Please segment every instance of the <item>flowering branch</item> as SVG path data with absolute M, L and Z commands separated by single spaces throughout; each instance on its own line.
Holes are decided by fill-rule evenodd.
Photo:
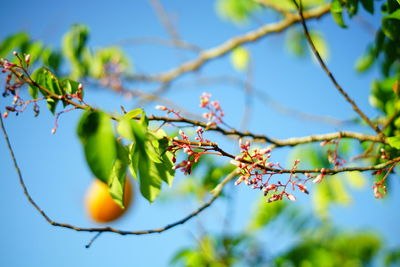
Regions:
M 213 203 L 220 195 L 225 185 L 230 181 L 236 176 L 236 171 L 232 172 L 225 177 L 210 193 L 212 197 L 208 201 L 204 202 L 201 206 L 194 211 L 183 218 L 173 223 L 167 225 L 163 227 L 154 229 L 133 231 L 122 230 L 110 227 L 92 228 L 82 227 L 76 226 L 66 223 L 61 223 L 54 220 L 43 211 L 38 204 L 34 201 L 29 192 L 25 184 L 20 167 L 19 167 L 6 130 L 3 121 L 2 117 L 0 115 L 0 125 L 11 157 L 21 185 L 23 189 L 24 193 L 28 200 L 47 222 L 53 226 L 65 228 L 81 232 L 96 232 L 100 233 L 105 232 L 110 232 L 122 235 L 140 235 L 157 233 L 161 233 L 177 226 L 183 224 L 191 219 L 213 204 Z

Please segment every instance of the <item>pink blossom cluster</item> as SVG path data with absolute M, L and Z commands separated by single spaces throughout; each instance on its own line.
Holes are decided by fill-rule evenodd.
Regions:
M 179 137 L 175 137 L 172 142 L 172 145 L 168 146 L 168 150 L 172 152 L 174 156 L 173 156 L 172 160 L 175 164 L 176 160 L 176 152 L 180 150 L 186 153 L 187 159 L 180 162 L 174 165 L 173 168 L 174 170 L 179 169 L 186 175 L 190 175 L 192 170 L 193 165 L 198 162 L 201 156 L 205 154 L 215 154 L 208 151 L 212 149 L 211 142 L 203 137 L 204 129 L 199 126 L 196 131 L 197 136 L 195 138 L 196 142 L 191 142 L 188 136 L 181 130 L 179 130 Z
M 236 180 L 235 185 L 241 184 L 242 182 L 254 189 L 258 189 L 263 191 L 264 195 L 268 197 L 266 202 L 272 202 L 283 199 L 285 197 L 292 201 L 296 200 L 295 196 L 287 191 L 289 187 L 294 191 L 297 189 L 306 194 L 310 193 L 305 185 L 311 178 L 314 183 L 320 183 L 326 174 L 324 169 L 322 169 L 320 174 L 316 176 L 306 173 L 304 174 L 305 178 L 299 178 L 295 171 L 300 163 L 300 159 L 295 161 L 290 173 L 288 180 L 284 183 L 280 181 L 273 182 L 273 176 L 277 174 L 281 174 L 283 169 L 279 163 L 268 162 L 271 156 L 271 149 L 250 149 L 250 142 L 243 143 L 240 139 L 239 143 L 241 148 L 240 155 L 236 156 L 234 160 L 231 160 L 231 163 L 239 168 L 238 174 L 241 176 Z
M 22 70 L 26 73 L 30 62 L 31 57 L 28 53 L 22 59 L 19 55 L 15 50 L 12 55 L 16 56 L 19 62 L 18 64 L 12 63 L 5 59 L 0 59 L 0 65 L 3 69 L 2 68 L 2 73 L 10 72 L 6 75 L 5 85 L 5 89 L 1 96 L 6 97 L 12 94 L 13 98 L 11 106 L 6 106 L 7 111 L 3 113 L 3 117 L 7 119 L 9 112 L 13 112 L 17 114 L 17 115 L 25 110 L 29 103 L 34 102 L 34 106 L 33 109 L 36 117 L 39 113 L 39 106 L 37 105 L 35 100 L 25 101 L 19 96 L 20 88 L 25 84 L 24 80 L 20 79 L 21 78 L 15 76 L 12 72 L 12 68 L 17 68 Z
M 207 93 L 203 93 L 200 97 L 200 107 L 204 108 L 208 110 L 208 112 L 203 113 L 203 117 L 208 120 L 207 127 L 214 127 L 218 124 L 224 123 L 223 122 L 222 118 L 224 115 L 224 113 L 220 105 L 219 101 L 212 101 L 210 100 L 211 96 L 211 94 Z

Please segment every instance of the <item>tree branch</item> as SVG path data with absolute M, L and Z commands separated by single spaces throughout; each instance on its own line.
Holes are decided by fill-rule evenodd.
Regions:
M 269 34 L 281 32 L 292 25 L 301 21 L 301 17 L 297 15 L 293 15 L 285 18 L 279 22 L 265 25 L 253 31 L 251 31 L 243 35 L 232 38 L 228 40 L 220 45 L 202 52 L 197 59 L 192 60 L 185 63 L 164 73 L 157 74 L 148 76 L 144 75 L 127 76 L 126 79 L 136 79 L 140 78 L 142 80 L 157 82 L 169 82 L 188 72 L 194 71 L 198 69 L 210 60 L 215 59 L 224 55 L 241 45 L 259 40 L 261 38 Z M 330 5 L 326 4 L 304 12 L 303 15 L 303 19 L 310 19 L 319 18 L 330 11 Z
M 173 118 L 157 116 L 152 115 L 148 117 L 149 120 L 154 121 L 172 122 L 187 123 L 194 126 L 200 126 L 209 130 L 207 131 L 215 131 L 220 133 L 226 136 L 235 136 L 240 138 L 247 137 L 251 138 L 255 141 L 263 142 L 272 144 L 274 148 L 276 147 L 293 146 L 308 143 L 320 141 L 327 141 L 340 138 L 349 138 L 356 139 L 360 141 L 367 141 L 384 143 L 386 142 L 379 137 L 371 135 L 367 135 L 355 132 L 342 131 L 338 132 L 317 135 L 313 135 L 302 137 L 297 137 L 286 139 L 277 139 L 271 138 L 265 135 L 255 134 L 247 131 L 245 132 L 238 131 L 234 129 L 230 130 L 227 130 L 219 126 L 208 128 L 206 123 L 181 117 L 179 118 Z
M 285 139 L 277 139 L 271 138 L 265 135 L 255 134 L 247 131 L 245 132 L 238 131 L 234 129 L 227 130 L 219 126 L 208 128 L 207 124 L 203 122 L 182 117 L 178 118 L 173 118 L 157 116 L 148 116 L 148 120 L 155 121 L 172 122 L 187 123 L 194 126 L 200 126 L 209 130 L 219 132 L 225 136 L 248 137 L 253 139 L 253 140 L 272 144 L 272 148 L 288 146 L 293 146 L 312 142 L 323 141 L 327 141 L 340 138 L 349 138 L 356 139 L 360 141 L 367 141 L 385 143 L 385 140 L 378 136 L 367 135 L 355 132 L 351 132 L 343 131 L 332 133 Z M 72 100 L 56 94 L 34 81 L 28 76 L 27 76 L 13 68 L 11 70 L 18 78 L 22 79 L 27 83 L 37 87 L 48 94 L 48 96 L 57 99 L 62 99 L 77 108 L 86 110 L 87 109 L 96 110 L 88 104 L 79 104 Z M 117 117 L 110 115 L 113 120 L 118 120 Z
M 383 137 L 382 133 L 378 126 L 369 119 L 361 110 L 355 102 L 347 93 L 337 81 L 332 73 L 326 65 L 324 61 L 320 55 L 313 42 L 309 33 L 308 28 L 305 21 L 306 17 L 305 16 L 305 12 L 303 12 L 302 7 L 301 0 L 299 5 L 296 0 L 292 0 L 299 12 L 300 17 L 305 36 L 309 44 L 321 67 L 330 79 L 334 86 L 352 107 L 355 112 L 376 132 L 379 136 Z

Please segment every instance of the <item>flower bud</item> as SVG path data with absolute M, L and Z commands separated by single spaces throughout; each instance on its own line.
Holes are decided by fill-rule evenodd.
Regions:
M 31 63 L 30 62 L 31 56 L 30 54 L 26 54 L 24 59 L 27 64 Z
M 155 108 L 155 109 L 163 111 L 166 111 L 168 109 L 166 107 L 161 105 L 157 105 Z

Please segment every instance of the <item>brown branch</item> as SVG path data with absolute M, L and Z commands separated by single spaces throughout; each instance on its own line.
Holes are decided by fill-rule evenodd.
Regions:
M 311 169 L 282 169 L 267 167 L 263 165 L 258 164 L 257 167 L 261 169 L 269 171 L 276 174 L 291 173 L 289 174 L 300 173 L 304 174 L 307 173 L 322 173 L 331 175 L 344 172 L 350 172 L 355 171 L 362 172 L 376 170 L 381 170 L 392 164 L 394 164 L 400 161 L 400 156 L 384 163 L 379 164 L 370 166 L 360 167 L 346 167 L 334 169 L 319 168 Z M 231 158 L 236 160 L 234 155 L 228 153 L 223 150 L 217 146 L 214 146 L 214 150 L 221 153 L 221 155 Z M 252 164 L 255 163 L 244 159 L 239 161 L 240 162 L 248 164 Z
M 210 131 L 215 131 L 220 133 L 226 136 L 235 136 L 241 138 L 246 137 L 251 138 L 255 141 L 269 143 L 273 145 L 273 147 L 295 146 L 301 144 L 303 144 L 320 141 L 327 141 L 336 139 L 341 138 L 347 138 L 356 139 L 360 141 L 367 141 L 384 143 L 386 142 L 379 137 L 371 135 L 367 135 L 355 132 L 342 131 L 338 132 L 317 135 L 313 135 L 302 137 L 297 137 L 286 139 L 277 139 L 271 138 L 265 135 L 255 134 L 247 131 L 245 132 L 238 131 L 234 129 L 230 130 L 227 130 L 218 126 L 214 127 L 208 129 Z M 182 118 L 173 118 L 157 116 L 152 115 L 147 118 L 152 121 L 157 121 L 181 123 L 186 123 L 195 126 L 200 126 L 207 129 L 207 124 L 202 122 L 181 117 Z
M 197 53 L 199 53 L 203 50 L 199 46 L 189 43 L 186 41 L 180 39 L 172 40 L 155 37 L 142 37 L 138 38 L 132 38 L 124 40 L 121 40 L 115 44 L 123 46 L 133 44 L 133 45 L 138 44 L 142 44 L 146 45 L 150 44 L 154 44 L 173 47 L 179 48 L 191 51 Z
M 23 189 L 24 194 L 28 200 L 33 206 L 49 224 L 59 227 L 70 229 L 77 231 L 84 232 L 110 232 L 122 235 L 139 235 L 157 233 L 161 233 L 184 223 L 196 216 L 211 205 L 220 195 L 224 186 L 231 180 L 236 176 L 236 171 L 232 172 L 225 177 L 225 179 L 220 182 L 211 193 L 212 197 L 208 201 L 204 203 L 197 209 L 183 218 L 173 223 L 167 225 L 163 227 L 154 229 L 147 230 L 131 231 L 122 230 L 110 227 L 96 228 L 79 227 L 66 223 L 62 223 L 55 221 L 48 216 L 33 199 L 30 194 L 26 186 L 19 166 L 17 162 L 16 157 L 13 150 L 6 130 L 3 121 L 2 116 L 0 116 L 0 125 L 11 157 L 21 185 Z M 89 247 L 91 243 L 90 241 Z
M 321 67 L 330 79 L 334 86 L 352 107 L 355 112 L 376 132 L 379 136 L 383 137 L 382 133 L 378 126 L 369 119 L 361 110 L 355 102 L 347 93 L 337 81 L 333 74 L 329 69 L 320 55 L 313 42 L 309 33 L 308 28 L 306 24 L 306 17 L 304 16 L 305 12 L 303 12 L 302 7 L 301 0 L 299 5 L 296 0 L 292 0 L 296 6 L 299 12 L 300 17 L 305 36 L 309 44 Z
M 367 141 L 385 143 L 380 137 L 353 132 L 348 132 L 344 131 L 332 133 L 294 138 L 280 140 L 278 139 L 274 139 L 264 135 L 255 134 L 247 131 L 245 132 L 241 132 L 234 129 L 227 130 L 218 126 L 210 128 L 208 128 L 206 123 L 181 117 L 179 118 L 172 118 L 156 116 L 149 116 L 148 119 L 155 121 L 187 123 L 194 126 L 200 126 L 211 131 L 217 131 L 226 136 L 247 137 L 251 138 L 255 141 L 259 141 L 269 143 L 276 147 L 293 146 L 313 142 L 337 139 L 340 138 L 350 138 L 362 141 Z M 88 104 L 80 104 L 72 100 L 56 94 L 34 81 L 29 77 L 14 69 L 14 68 L 10 70 L 18 77 L 27 83 L 37 87 L 48 94 L 48 96 L 57 99 L 62 99 L 77 108 L 86 110 L 87 109 L 96 110 Z M 118 120 L 117 117 L 110 115 L 113 120 Z
M 164 73 L 157 74 L 148 76 L 144 75 L 127 76 L 126 79 L 138 79 L 156 82 L 169 82 L 188 72 L 191 72 L 197 70 L 207 62 L 213 59 L 223 56 L 237 47 L 244 44 L 256 41 L 263 37 L 273 33 L 278 33 L 286 29 L 292 25 L 301 21 L 301 17 L 297 15 L 287 17 L 279 22 L 265 25 L 255 30 L 239 36 L 230 39 L 220 45 L 202 52 L 199 57 L 183 64 Z M 328 13 L 330 9 L 330 5 L 326 4 L 304 12 L 302 17 L 305 19 L 312 19 L 319 18 Z

